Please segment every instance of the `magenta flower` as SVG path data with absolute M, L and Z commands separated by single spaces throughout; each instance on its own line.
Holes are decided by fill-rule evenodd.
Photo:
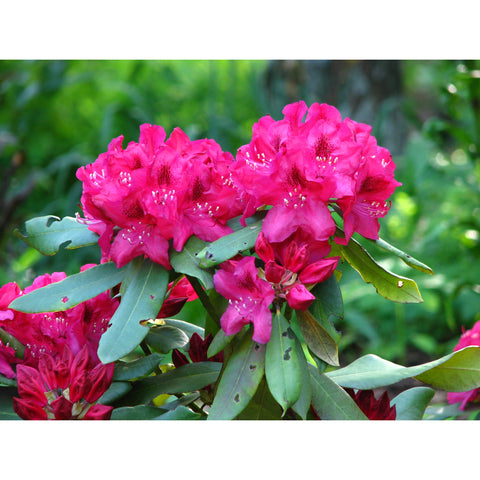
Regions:
M 41 354 L 37 368 L 21 364 L 17 368 L 18 397 L 14 397 L 13 402 L 15 412 L 22 418 L 28 420 L 45 420 L 50 419 L 63 420 L 86 419 L 102 420 L 110 418 L 113 407 L 96 403 L 112 382 L 114 367 L 113 363 L 105 365 L 94 361 L 89 356 L 88 348 L 86 344 L 75 357 L 67 345 L 61 355 Z
M 232 168 L 232 180 L 243 191 L 244 209 L 242 221 L 264 205 L 272 206 L 265 219 L 262 229 L 269 242 L 281 242 L 300 229 L 317 241 L 326 241 L 335 234 L 335 225 L 328 205 L 336 204 L 345 217 L 346 241 L 355 230 L 369 238 L 378 238 L 378 217 L 384 216 L 388 210 L 387 199 L 399 184 L 393 178 L 394 164 L 388 151 L 378 146 L 374 137 L 370 136 L 370 127 L 348 119 L 342 120 L 337 108 L 328 105 L 315 103 L 309 109 L 303 101 L 285 106 L 283 110 L 284 116 L 283 120 L 275 121 L 268 116 L 261 118 L 253 127 L 252 141 L 238 150 L 236 163 Z
M 215 273 L 213 280 L 216 291 L 228 300 L 228 306 L 221 318 L 221 327 L 228 336 L 239 332 L 243 326 L 251 322 L 254 326 L 253 341 L 264 344 L 269 341 L 272 327 L 271 320 L 272 314 L 269 307 L 275 296 L 275 292 L 269 282 L 259 278 L 254 257 L 245 257 L 237 262 L 230 261 L 222 263 L 222 268 Z
M 55 356 L 61 354 L 66 345 L 75 356 L 86 344 L 90 357 L 98 363 L 97 349 L 101 335 L 107 328 L 110 320 L 118 306 L 118 299 L 113 299 L 107 291 L 72 308 L 61 312 L 54 312 L 34 314 L 19 312 L 8 308 L 9 304 L 19 296 L 46 285 L 59 281 L 66 277 L 65 272 L 56 272 L 51 275 L 47 274 L 37 277 L 31 286 L 27 287 L 22 292 L 16 284 L 7 284 L 0 288 L 0 327 L 15 338 L 25 346 L 24 358 L 20 359 L 12 355 L 12 349 L 0 343 L 0 373 L 10 378 L 15 378 L 15 373 L 12 367 L 16 364 L 20 363 L 36 368 L 41 355 L 45 353 Z M 93 265 L 85 265 L 81 270 L 91 267 Z
M 468 403 L 480 401 L 480 387 L 472 390 L 463 392 L 449 392 L 447 396 L 448 403 L 452 404 L 461 402 L 459 409 L 463 411 Z M 458 344 L 455 346 L 453 351 L 457 351 L 469 346 L 480 346 L 480 321 L 477 321 L 474 325 L 472 329 L 464 331 L 459 340 Z
M 316 298 L 310 293 L 309 287 L 326 280 L 332 275 L 339 261 L 339 257 L 317 259 L 319 252 L 326 252 L 330 251 L 330 246 L 316 242 L 311 242 L 316 255 L 311 255 L 310 243 L 304 233 L 297 232 L 286 240 L 278 243 L 269 243 L 263 232 L 259 233 L 255 247 L 256 252 L 265 263 L 265 279 L 272 284 L 275 291 L 276 299 L 282 301 L 286 300 L 291 308 L 298 310 L 306 310 Z
M 222 151 L 217 143 L 208 139 L 191 141 L 181 129 L 176 128 L 166 142 L 163 127 L 145 124 L 140 126 L 139 143 L 130 142 L 124 151 L 122 147 L 123 135 L 111 141 L 106 152 L 100 155 L 94 163 L 78 169 L 77 178 L 83 182 L 82 205 L 88 227 L 100 235 L 99 242 L 104 260 L 112 259 L 120 268 L 135 257 L 143 255 L 170 269 L 168 253 L 170 239 L 176 251 L 180 251 L 188 238 L 194 234 L 206 241 L 213 241 L 232 231 L 226 224 L 228 220 L 240 214 L 243 210 L 238 189 L 234 187 L 230 179 L 230 167 L 233 162 L 232 155 Z

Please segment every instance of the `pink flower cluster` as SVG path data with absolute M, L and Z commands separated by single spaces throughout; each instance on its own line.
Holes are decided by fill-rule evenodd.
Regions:
M 0 288 L 0 328 L 20 342 L 25 348 L 23 356 L 11 346 L 0 341 L 0 373 L 6 377 L 17 380 L 20 398 L 15 400 L 14 406 L 18 414 L 24 419 L 69 418 L 109 418 L 112 408 L 94 404 L 111 383 L 113 372 L 113 364 L 103 365 L 98 358 L 97 350 L 101 335 L 108 327 L 109 322 L 118 306 L 118 299 L 112 298 L 108 291 L 65 311 L 31 314 L 8 309 L 9 304 L 16 298 L 37 289 L 64 279 L 67 275 L 61 271 L 36 277 L 32 285 L 22 291 L 16 283 L 11 282 Z M 89 264 L 82 267 L 82 271 L 93 266 Z
M 232 155 L 223 151 L 215 141 L 207 139 L 191 141 L 180 128 L 175 128 L 168 140 L 162 127 L 143 123 L 140 127 L 139 143 L 130 142 L 126 149 L 122 148 L 123 136 L 116 138 L 109 144 L 107 152 L 101 154 L 94 163 L 78 169 L 77 176 L 83 183 L 82 207 L 90 229 L 100 235 L 99 242 L 104 260 L 113 260 L 120 268 L 138 255 L 144 255 L 167 268 L 171 269 L 168 254 L 170 240 L 177 251 L 181 251 L 187 239 L 193 234 L 205 241 L 213 241 L 233 231 L 225 223 L 242 212 L 243 207 L 238 195 L 238 190 L 232 185 L 229 170 L 234 160 Z
M 262 117 L 254 126 L 251 142 L 239 148 L 235 160 L 231 154 L 222 151 L 216 142 L 208 139 L 191 141 L 183 131 L 176 127 L 168 140 L 162 127 L 145 124 L 141 126 L 139 142 L 130 142 L 126 149 L 122 148 L 123 137 L 116 137 L 94 163 L 80 168 L 76 175 L 83 183 L 82 207 L 89 228 L 99 234 L 103 260 L 112 260 L 121 267 L 137 256 L 144 255 L 167 268 L 171 268 L 168 255 L 170 242 L 178 252 L 193 233 L 204 241 L 212 241 L 232 232 L 226 222 L 238 216 L 242 224 L 260 208 L 268 209 L 255 250 L 265 267 L 257 269 L 254 257 L 238 258 L 224 263 L 214 277 L 214 287 L 230 302 L 221 322 L 226 334 L 237 333 L 246 323 L 254 322 L 254 339 L 262 343 L 269 341 L 271 326 L 271 305 L 286 301 L 292 308 L 306 310 L 315 297 L 309 292 L 314 285 L 327 279 L 334 272 L 339 258 L 327 258 L 331 249 L 330 240 L 346 245 L 355 231 L 370 239 L 378 239 L 379 221 L 389 210 L 388 198 L 399 184 L 394 178 L 395 165 L 388 150 L 378 145 L 370 126 L 342 117 L 336 107 L 315 103 L 308 108 L 304 101 L 284 106 L 284 118 L 277 122 L 269 116 Z M 333 212 L 343 217 L 344 236 L 337 236 Z
M 480 401 L 480 387 L 473 390 L 462 392 L 449 392 L 447 396 L 448 403 L 452 404 L 460 402 L 459 410 L 464 410 L 466 406 L 469 402 L 473 402 Z M 472 329 L 464 331 L 459 340 L 458 344 L 455 346 L 454 351 L 457 351 L 469 346 L 480 346 L 480 321 L 475 323 Z

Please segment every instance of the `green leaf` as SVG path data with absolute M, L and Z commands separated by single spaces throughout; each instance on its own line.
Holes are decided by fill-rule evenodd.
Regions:
M 370 240 L 373 242 L 379 247 L 384 250 L 398 257 L 405 263 L 411 267 L 421 272 L 429 274 L 434 275 L 434 273 L 432 269 L 418 260 L 406 253 L 390 244 L 382 239 L 380 238 L 376 240 Z
M 344 308 L 342 294 L 335 275 L 333 275 L 326 280 L 315 285 L 311 292 L 315 296 L 315 300 L 309 308 L 309 310 L 317 321 L 329 334 L 335 341 L 338 345 L 341 335 L 333 326 L 336 320 L 343 320 L 344 316 Z
M 197 420 L 206 418 L 199 413 L 193 412 L 191 409 L 184 406 L 179 406 L 174 410 L 168 411 L 153 419 L 156 420 Z
M 234 418 L 243 411 L 253 397 L 264 375 L 265 361 L 265 345 L 259 344 L 251 339 L 251 333 L 246 333 L 229 359 L 226 365 L 217 387 L 216 395 L 210 410 L 208 420 L 229 420 Z
M 14 379 L 9 378 L 1 374 L 0 375 L 0 387 L 7 386 L 17 387 L 17 381 Z
M 2 387 L 0 390 L 0 420 L 20 420 L 20 418 L 15 412 L 13 408 L 13 397 L 18 395 L 17 389 L 9 387 Z
M 302 385 L 300 395 L 297 401 L 292 405 L 292 409 L 303 419 L 306 420 L 308 411 L 309 411 L 311 403 L 312 392 L 310 376 L 308 364 L 301 345 L 298 339 L 296 341 L 296 349 L 299 360 L 300 367 L 301 371 L 301 379 Z
M 347 392 L 336 383 L 324 374 L 320 374 L 313 365 L 309 364 L 312 392 L 312 404 L 318 416 L 323 420 L 367 420 L 367 418 Z
M 223 262 L 248 249 L 253 248 L 264 220 L 260 220 L 235 232 L 224 236 L 208 245 L 198 253 L 197 257 L 200 261 L 199 266 L 205 268 L 210 268 Z
M 189 338 L 185 333 L 185 332 L 173 326 L 166 325 L 164 326 L 156 326 L 151 328 L 145 338 L 145 342 L 155 351 L 165 354 L 176 348 L 182 348 L 189 343 Z
M 452 353 L 434 361 L 417 366 L 405 367 L 393 363 L 371 354 L 361 357 L 346 367 L 326 373 L 327 376 L 343 387 L 355 388 L 364 390 L 378 388 L 396 383 L 404 379 L 413 377 L 436 388 L 451 391 L 467 391 L 480 387 L 480 346 L 470 346 Z
M 331 365 L 335 366 L 339 366 L 338 352 L 338 348 L 337 344 L 330 334 L 316 320 L 307 309 L 307 311 L 297 311 L 296 313 L 298 325 L 307 344 L 311 351 L 322 360 Z
M 161 374 L 146 378 L 135 382 L 135 388 L 128 396 L 127 402 L 133 402 L 134 404 L 147 403 L 160 394 L 170 394 L 191 392 L 202 388 L 213 383 L 217 380 L 219 374 L 223 363 L 206 361 L 187 364 Z
M 296 349 L 296 337 L 288 322 L 282 314 L 278 311 L 272 318 L 272 329 L 270 341 L 266 344 L 265 365 L 265 375 L 269 389 L 276 401 L 282 406 L 284 413 L 297 401 L 300 395 L 302 384 L 302 376 L 301 369 Z
M 132 385 L 130 383 L 122 381 L 114 381 L 106 391 L 102 395 L 98 400 L 99 404 L 107 405 L 111 405 L 111 404 L 125 395 L 132 389 Z
M 159 364 L 163 357 L 157 353 L 153 353 L 149 355 L 129 362 L 118 361 L 115 365 L 113 380 L 116 381 L 122 381 L 138 379 L 148 375 L 154 371 Z
M 212 273 L 204 269 L 199 267 L 200 260 L 199 256 L 199 252 L 206 248 L 207 244 L 195 236 L 191 236 L 185 244 L 181 252 L 177 252 L 172 248 L 169 253 L 169 259 L 172 266 L 176 272 L 188 275 L 198 279 L 202 283 L 206 290 L 212 289 L 213 287 Z
M 365 282 L 373 284 L 379 294 L 385 298 L 392 301 L 402 303 L 422 303 L 423 301 L 417 286 L 413 280 L 395 274 L 380 266 L 358 242 L 351 238 L 347 246 L 337 245 L 332 246 L 332 254 L 338 251 L 341 256 L 356 270 L 357 270 Z
M 203 339 L 205 335 L 205 331 L 203 328 L 188 322 L 182 320 L 170 318 L 164 318 L 165 324 L 170 326 L 175 327 L 183 331 L 189 338 L 195 333 L 199 334 Z
M 132 351 L 143 339 L 150 330 L 141 325 L 140 321 L 156 317 L 162 305 L 168 285 L 168 272 L 164 267 L 151 261 L 147 258 L 137 258 L 128 264 L 129 272 L 129 281 L 119 306 L 111 319 L 111 325 L 100 339 L 98 351 L 98 355 L 103 364 L 118 360 Z
M 226 346 L 230 343 L 234 336 L 235 335 L 226 335 L 224 331 L 221 328 L 215 335 L 211 343 L 208 348 L 207 353 L 207 357 L 210 358 L 222 351 L 223 351 Z
M 119 268 L 112 262 L 98 265 L 67 277 L 61 281 L 53 283 L 32 291 L 27 294 L 16 298 L 8 307 L 12 309 L 28 313 L 56 312 L 66 310 L 73 307 L 106 291 L 123 281 L 126 267 Z
M 399 394 L 391 401 L 391 405 L 396 407 L 396 420 L 422 420 L 426 409 L 429 403 L 432 399 L 435 393 L 433 389 L 426 387 L 413 387 Z
M 93 232 L 89 230 L 87 225 L 79 222 L 74 217 L 65 217 L 62 219 L 52 215 L 48 215 L 27 220 L 20 228 L 15 230 L 15 234 L 26 243 L 43 254 L 50 256 L 56 254 L 62 248 L 73 249 L 98 243 L 99 236 Z
M 283 410 L 273 397 L 264 378 L 263 378 L 252 399 L 245 408 L 236 418 L 238 420 L 280 420 L 283 415 Z
M 121 407 L 117 408 L 112 411 L 111 420 L 149 420 L 154 419 L 160 416 L 160 415 L 166 411 L 162 408 L 150 406 L 142 405 L 133 406 Z
M 0 340 L 4 345 L 9 346 L 15 350 L 15 356 L 22 359 L 24 358 L 25 346 L 16 339 L 15 337 L 8 333 L 2 328 L 0 328 Z

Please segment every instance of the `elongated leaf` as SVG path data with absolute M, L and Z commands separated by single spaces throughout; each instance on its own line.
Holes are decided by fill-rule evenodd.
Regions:
M 344 308 L 342 294 L 336 276 L 333 275 L 326 280 L 316 285 L 311 291 L 316 299 L 309 308 L 309 310 L 317 321 L 330 335 L 335 341 L 338 344 L 342 335 L 335 329 L 334 324 L 337 320 L 343 320 L 344 314 Z
M 244 326 L 242 331 L 237 334 L 231 335 L 226 335 L 222 329 L 218 330 L 213 339 L 207 351 L 207 357 L 210 358 L 225 349 L 225 348 L 233 339 L 237 335 L 241 336 L 243 331 L 244 333 L 249 326 Z
M 14 378 L 12 379 L 0 374 L 0 387 L 5 386 L 11 386 L 15 387 L 17 386 L 17 382 Z
M 209 268 L 219 264 L 250 248 L 254 247 L 257 238 L 264 220 L 261 220 L 223 237 L 213 242 L 200 251 L 197 256 L 200 262 L 200 267 Z
M 4 345 L 9 346 L 15 350 L 15 356 L 22 359 L 24 358 L 25 346 L 21 343 L 14 337 L 8 333 L 2 328 L 0 328 L 0 340 Z
M 426 387 L 414 387 L 416 388 L 411 388 L 399 394 L 391 401 L 391 405 L 396 407 L 396 420 L 421 420 L 429 403 L 432 399 L 435 393 L 433 389 Z
M 129 269 L 134 269 L 134 274 L 130 280 L 117 310 L 111 319 L 111 325 L 101 338 L 99 344 L 98 355 L 103 364 L 118 360 L 132 351 L 143 339 L 149 331 L 148 327 L 142 326 L 139 321 L 156 317 L 162 305 L 168 285 L 168 272 L 160 265 L 154 263 L 148 259 L 136 258 L 128 265 Z
M 125 400 L 125 403 L 130 402 L 134 404 L 147 403 L 160 394 L 170 394 L 192 392 L 214 383 L 217 379 L 223 363 L 207 361 L 187 364 L 164 373 L 143 379 L 135 382 L 135 387 Z
M 168 325 L 164 325 L 166 326 L 152 327 L 145 338 L 146 343 L 155 351 L 165 354 L 174 349 L 184 347 L 189 342 L 189 338 L 181 329 Z
M 207 244 L 195 236 L 191 236 L 185 244 L 181 252 L 177 252 L 172 248 L 169 253 L 170 262 L 173 268 L 176 272 L 186 274 L 198 279 L 202 283 L 206 290 L 212 289 L 213 287 L 212 273 L 204 269 L 199 267 L 200 260 L 199 253 L 205 248 Z
M 199 420 L 206 418 L 202 414 L 194 412 L 191 409 L 184 406 L 179 406 L 174 410 L 168 411 L 153 419 L 156 420 Z
M 251 339 L 251 333 L 246 333 L 230 358 L 224 370 L 218 385 L 215 398 L 210 410 L 208 420 L 227 420 L 234 419 L 237 415 L 243 411 L 253 397 L 264 375 L 265 361 L 265 345 L 258 344 Z
M 18 393 L 16 388 L 6 387 L 0 387 L 0 420 L 19 420 L 20 418 L 15 412 L 13 408 L 13 397 L 16 396 L 18 397 Z
M 372 389 L 394 384 L 404 379 L 413 377 L 436 388 L 451 391 L 468 391 L 480 386 L 480 347 L 470 346 L 431 362 L 416 366 L 404 367 L 370 354 L 358 359 L 346 367 L 325 374 L 340 385 L 344 387 L 363 389 Z
M 203 338 L 205 337 L 205 330 L 201 327 L 182 320 L 170 318 L 164 318 L 165 324 L 170 326 L 175 327 L 181 330 L 190 338 L 195 332 Z
M 128 393 L 132 388 L 132 384 L 128 382 L 120 381 L 114 381 L 106 391 L 102 395 L 98 400 L 98 403 L 104 405 L 112 405 L 112 403 L 116 401 Z
M 283 410 L 273 397 L 264 378 L 263 378 L 255 393 L 255 394 L 244 410 L 235 418 L 238 420 L 280 420 L 283 414 Z
M 347 246 L 337 245 L 332 248 L 332 251 L 339 251 L 340 255 L 356 270 L 357 270 L 365 282 L 373 284 L 379 294 L 389 300 L 400 303 L 419 303 L 423 302 L 421 295 L 415 282 L 411 279 L 394 274 L 376 263 L 366 250 L 357 242 L 352 237 Z
M 26 243 L 43 254 L 48 256 L 56 254 L 62 248 L 73 249 L 97 243 L 99 236 L 93 232 L 89 230 L 87 225 L 80 223 L 73 217 L 65 217 L 61 219 L 52 215 L 48 215 L 27 220 L 20 228 L 15 230 L 15 234 Z
M 300 395 L 302 384 L 302 373 L 296 349 L 296 337 L 288 322 L 279 311 L 272 317 L 272 329 L 270 341 L 266 344 L 265 365 L 265 375 L 269 389 L 276 401 L 282 406 L 284 414 L 288 408 L 292 406 L 298 399 Z
M 390 244 L 384 240 L 380 238 L 376 240 L 370 240 L 373 242 L 379 247 L 388 252 L 398 257 L 405 263 L 411 267 L 421 272 L 433 275 L 434 273 L 432 269 L 418 260 L 406 253 Z
M 297 401 L 292 405 L 292 409 L 303 419 L 306 420 L 308 411 L 309 411 L 311 403 L 312 392 L 310 376 L 308 364 L 301 345 L 298 339 L 296 341 L 296 349 L 299 361 L 301 372 L 301 379 L 302 385 L 300 395 Z
M 308 311 L 296 311 L 297 321 L 305 341 L 312 352 L 322 360 L 331 365 L 335 366 L 339 366 L 338 353 L 338 347 L 335 341 L 325 328 L 324 329 Z
M 142 405 L 135 406 L 121 407 L 115 409 L 112 411 L 111 420 L 149 420 L 154 419 L 158 417 L 166 411 L 162 408 L 157 407 Z
M 69 309 L 108 290 L 121 282 L 124 278 L 126 267 L 118 268 L 113 262 L 109 262 L 92 267 L 81 272 L 67 277 L 61 281 L 53 283 L 32 291 L 27 294 L 16 298 L 9 306 L 9 308 L 28 313 L 57 312 Z
M 318 416 L 323 420 L 367 420 L 367 418 L 354 401 L 339 385 L 324 374 L 320 374 L 315 367 L 309 364 L 312 390 L 312 404 Z
M 150 374 L 152 373 L 159 364 L 163 357 L 157 353 L 151 353 L 153 354 L 128 362 L 117 362 L 115 365 L 113 380 L 118 381 L 134 380 Z

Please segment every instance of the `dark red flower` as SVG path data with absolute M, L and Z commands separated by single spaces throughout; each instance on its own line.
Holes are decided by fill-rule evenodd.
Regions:
M 389 396 L 387 390 L 382 394 L 379 399 L 376 399 L 373 390 L 359 390 L 356 392 L 352 389 L 346 388 L 347 393 L 352 397 L 362 411 L 368 418 L 370 420 L 396 420 L 396 409 L 395 405 L 391 406 Z
M 43 420 L 50 419 L 63 420 L 86 419 L 109 419 L 113 407 L 95 404 L 96 402 L 109 387 L 113 379 L 114 363 L 106 365 L 99 363 L 92 367 L 92 362 L 86 344 L 75 357 L 66 345 L 63 354 L 55 357 L 45 352 L 39 362 L 38 368 L 22 365 L 17 366 L 17 378 L 19 398 L 14 397 L 13 402 L 15 412 L 22 418 L 28 420 Z
M 203 340 L 197 333 L 193 333 L 190 339 L 190 347 L 188 351 L 188 354 L 192 363 L 206 361 L 219 362 L 223 362 L 223 351 L 209 358 L 207 356 L 208 349 L 213 339 L 212 334 L 208 334 Z M 186 355 L 181 352 L 177 349 L 174 349 L 172 353 L 172 361 L 176 368 L 186 364 L 190 363 Z

